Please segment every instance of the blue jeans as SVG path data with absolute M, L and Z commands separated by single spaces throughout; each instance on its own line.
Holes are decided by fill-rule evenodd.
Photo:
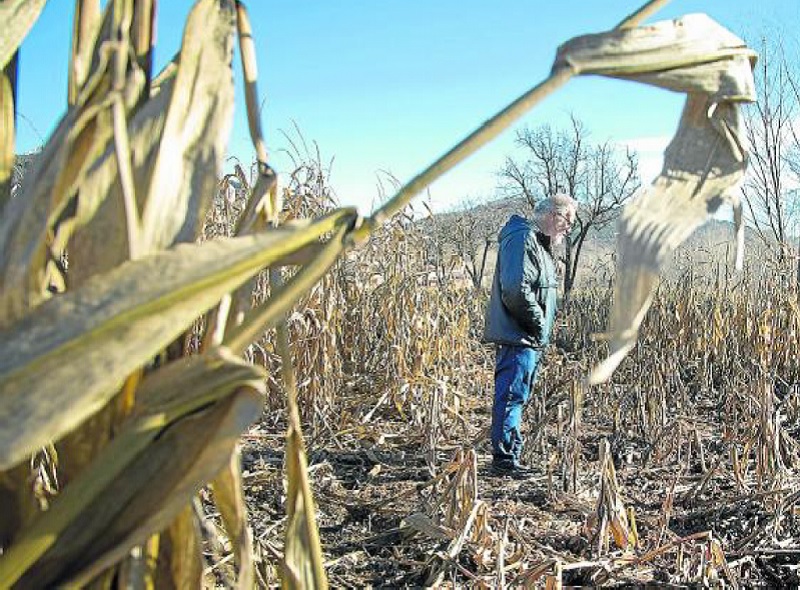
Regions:
M 522 450 L 523 441 L 520 430 L 522 412 L 535 383 L 541 351 L 521 346 L 498 345 L 496 349 L 495 382 L 495 391 L 492 416 L 491 436 L 493 452 L 495 460 L 519 460 Z

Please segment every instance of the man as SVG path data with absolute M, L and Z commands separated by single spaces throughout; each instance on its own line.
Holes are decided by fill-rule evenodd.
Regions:
M 555 261 L 552 248 L 560 243 L 575 221 L 577 202 L 566 194 L 555 194 L 536 203 L 532 222 L 514 214 L 499 233 L 497 261 L 491 293 L 486 315 L 485 341 L 496 343 L 495 389 L 492 417 L 491 437 L 493 452 L 492 468 L 496 473 L 524 477 L 530 471 L 520 461 L 523 443 L 520 426 L 523 408 L 534 385 L 541 355 L 549 342 L 555 317 L 558 283 Z

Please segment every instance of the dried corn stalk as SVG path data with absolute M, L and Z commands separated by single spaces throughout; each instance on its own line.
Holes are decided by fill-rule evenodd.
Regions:
M 16 198 L 3 194 L 0 228 L 0 342 L 4 348 L 0 365 L 0 496 L 5 508 L 0 524 L 0 586 L 45 587 L 64 584 L 117 583 L 140 587 L 199 586 L 202 570 L 197 511 L 191 508 L 199 489 L 209 482 L 232 544 L 242 588 L 253 585 L 252 560 L 236 448 L 239 435 L 261 412 L 265 372 L 238 359 L 250 341 L 277 324 L 343 250 L 345 233 L 353 227 L 356 213 L 345 208 L 315 221 L 297 221 L 275 229 L 252 223 L 238 237 L 195 244 L 201 222 L 216 190 L 232 115 L 232 37 L 244 8 L 232 1 L 198 0 L 188 19 L 180 55 L 154 80 L 151 75 L 153 2 L 109 1 L 101 18 L 98 1 L 77 0 L 67 111 Z M 188 357 L 180 344 L 197 317 L 216 307 L 263 268 L 290 263 L 303 267 L 261 307 L 226 327 L 226 314 L 217 312 L 202 354 Z M 28 457 L 52 442 L 58 442 L 60 490 L 40 513 L 29 485 Z M 6 2 L 0 7 L 8 18 L 0 42 L 4 69 L 44 2 Z M 13 156 L 13 79 L 3 74 L 2 113 L 9 125 L 2 144 L 2 163 Z M 305 490 L 310 552 L 320 554 L 308 485 Z M 67 275 L 54 263 L 65 246 L 71 257 Z M 304 459 L 302 445 L 291 454 Z
M 46 0 L 4 0 L 0 5 L 0 21 L 4 25 L 0 31 L 0 68 L 5 68 L 35 22 L 45 4 Z
M 629 517 L 632 513 L 626 510 L 618 485 L 608 440 L 602 439 L 599 450 L 600 486 L 595 512 L 587 523 L 587 527 L 595 539 L 598 555 L 602 556 L 608 553 L 609 547 L 609 537 L 613 538 L 615 545 L 619 548 L 625 550 L 636 546 L 638 541 L 636 533 L 635 525 Z

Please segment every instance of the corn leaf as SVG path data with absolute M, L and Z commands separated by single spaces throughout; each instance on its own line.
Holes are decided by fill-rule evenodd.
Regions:
M 37 19 L 47 0 L 3 0 L 0 4 L 0 22 L 2 26 L 0 30 L 0 70 L 5 68 Z
M 4 69 L 0 69 L 0 207 L 1 209 L 10 198 L 11 184 L 15 158 L 15 112 L 13 79 L 17 63 L 13 61 Z
M 187 25 L 182 47 L 176 85 L 169 108 L 164 135 L 150 187 L 142 222 L 146 243 L 157 247 L 179 241 L 192 241 L 198 236 L 208 207 L 215 192 L 231 124 L 233 104 L 233 82 L 230 64 L 232 58 L 235 15 L 231 2 L 221 4 L 228 9 L 221 10 L 219 0 L 204 0 L 196 5 Z
M 89 72 L 92 52 L 101 21 L 101 12 L 99 0 L 77 0 L 75 4 L 73 27 L 72 45 L 70 53 L 70 59 L 68 83 L 68 104 L 73 105 L 77 102 L 79 94 L 85 83 Z
M 638 28 L 580 37 L 570 41 L 559 49 L 555 67 L 571 66 L 579 74 L 598 74 L 629 79 L 688 93 L 687 100 L 678 129 L 665 154 L 664 168 L 648 190 L 625 207 L 619 223 L 617 268 L 614 301 L 609 322 L 610 349 L 608 358 L 597 366 L 589 376 L 589 384 L 607 381 L 619 363 L 635 345 L 638 329 L 651 302 L 661 267 L 671 253 L 726 202 L 738 207 L 738 197 L 733 190 L 744 175 L 747 157 L 738 102 L 755 100 L 752 64 L 756 55 L 741 40 L 704 15 L 690 15 L 681 19 Z
M 0 470 L 12 466 L 49 441 L 58 439 L 104 405 L 119 388 L 125 378 L 186 329 L 194 319 L 217 303 L 220 298 L 264 267 L 272 264 L 341 224 L 349 224 L 355 215 L 349 210 L 340 210 L 314 223 L 298 223 L 252 236 L 195 244 L 184 244 L 165 252 L 124 264 L 112 271 L 89 280 L 82 288 L 46 302 L 37 309 L 37 313 L 24 318 L 0 333 Z
M 324 570 L 318 533 L 315 517 L 315 506 L 307 472 L 307 466 L 302 436 L 296 425 L 290 427 L 287 437 L 286 448 L 286 474 L 288 485 L 286 502 L 287 506 L 287 529 L 285 534 L 284 567 L 282 582 L 282 588 L 317 588 L 321 590 L 328 588 L 327 577 Z
M 154 571 L 153 587 L 160 590 L 202 588 L 203 563 L 202 558 L 202 537 L 197 514 L 191 504 L 187 504 L 164 532 L 159 535 L 159 549 Z
M 637 81 L 680 92 L 698 92 L 723 100 L 753 100 L 755 92 L 751 64 L 757 55 L 742 40 L 704 14 L 692 14 L 673 21 L 665 21 L 635 28 L 577 37 L 559 47 L 554 68 L 567 65 L 579 74 L 596 74 Z
M 0 472 L 0 505 L 4 507 L 0 512 L 0 547 L 7 547 L 10 542 L 16 535 L 21 527 L 28 523 L 39 511 L 38 504 L 32 492 L 31 477 L 31 467 L 27 464 L 23 463 L 7 471 Z
M 60 204 L 50 202 L 51 191 L 68 149 L 67 136 L 70 127 L 76 116 L 76 111 L 68 113 L 61 121 L 34 163 L 33 168 L 25 177 L 16 197 L 7 202 L 0 217 L 0 281 L 3 285 L 0 295 L 0 327 L 22 316 L 27 310 L 40 302 L 43 297 L 44 270 L 47 252 L 45 238 L 50 215 L 59 209 Z
M 317 282 L 335 263 L 344 248 L 344 241 L 348 228 L 343 225 L 338 230 L 324 246 L 316 257 L 295 274 L 287 283 L 279 285 L 277 281 L 273 281 L 274 293 L 266 300 L 245 317 L 243 322 L 225 334 L 224 343 L 235 352 L 242 353 L 248 344 L 253 341 L 268 328 L 281 321 L 283 315 L 288 313 L 302 295 L 313 287 Z
M 88 277 L 112 268 L 132 255 L 132 249 L 139 256 L 182 241 L 193 241 L 197 236 L 211 199 L 215 193 L 230 127 L 233 103 L 233 86 L 231 65 L 234 13 L 231 4 L 202 0 L 193 8 L 186 25 L 181 52 L 161 82 L 159 90 L 134 116 L 128 130 L 131 148 L 129 155 L 135 192 L 136 208 L 133 232 L 126 230 L 127 221 L 123 191 L 119 182 L 118 158 L 115 146 L 109 145 L 93 176 L 81 187 L 76 224 L 92 218 L 70 241 L 70 285 L 79 284 Z M 131 232 L 137 244 L 128 243 Z
M 140 402 L 132 419 L 98 456 L 91 466 L 55 498 L 49 510 L 38 517 L 16 540 L 0 559 L 0 587 L 9 586 L 37 562 L 41 565 L 32 567 L 38 575 L 56 576 L 79 563 L 83 568 L 94 561 L 83 558 L 80 550 L 64 561 L 55 556 L 71 552 L 76 535 L 93 548 L 95 558 L 112 549 L 118 554 L 143 541 L 149 534 L 163 529 L 202 485 L 220 471 L 230 457 L 236 437 L 259 413 L 261 395 L 249 391 L 263 391 L 263 371 L 220 349 L 211 354 L 186 358 L 168 365 L 145 378 L 140 388 Z M 97 539 L 104 538 L 113 522 L 116 538 L 104 547 L 97 546 Z M 121 548 L 116 544 L 135 532 L 134 536 Z M 169 505 L 170 511 L 154 514 L 161 505 Z M 128 518 L 134 504 L 139 512 L 134 518 Z M 150 526 L 143 526 L 150 517 L 155 518 Z M 31 587 L 45 587 L 48 583 L 40 582 Z M 214 443 L 215 428 L 221 438 Z M 238 388 L 239 394 L 228 395 Z
M 213 497 L 232 545 L 239 572 L 237 587 L 247 589 L 254 587 L 254 578 L 251 531 L 247 522 L 247 510 L 244 498 L 244 491 L 241 473 L 240 454 L 237 448 L 232 454 L 228 463 L 212 482 Z
M 134 546 L 143 542 L 151 534 L 166 527 L 200 489 L 226 462 L 240 435 L 260 414 L 262 397 L 248 389 L 239 390 L 236 394 L 217 403 L 207 409 L 179 420 L 163 431 L 94 502 L 87 510 L 72 521 L 49 551 L 35 564 L 19 582 L 25 587 L 46 587 L 76 575 L 81 584 L 121 558 Z M 107 519 L 97 517 L 103 514 Z
M 0 219 L 0 281 L 3 285 L 0 295 L 0 328 L 19 318 L 46 298 L 45 269 L 49 257 L 47 235 L 66 217 L 70 217 L 75 204 L 73 197 L 87 172 L 106 149 L 113 136 L 111 105 L 115 100 L 122 102 L 125 112 L 137 103 L 144 87 L 144 75 L 135 63 L 121 73 L 115 66 L 115 54 L 128 55 L 116 40 L 120 37 L 127 38 L 129 23 L 124 12 L 133 10 L 129 2 L 109 2 L 94 50 L 91 70 L 74 106 L 64 116 L 37 160 L 33 170 L 27 176 L 18 197 L 8 202 Z M 115 84 L 125 90 L 115 91 Z
M 79 286 L 89 277 L 113 268 L 130 255 L 122 189 L 119 179 L 119 168 L 114 144 L 109 143 L 104 152 L 88 172 L 83 183 L 79 186 L 79 197 L 75 202 L 73 215 L 61 219 L 55 228 L 54 243 L 57 247 L 68 243 L 70 262 L 69 282 L 71 287 Z M 130 162 L 138 209 L 142 210 L 159 144 L 162 138 L 169 104 L 176 82 L 177 66 L 173 62 L 164 69 L 165 76 L 160 80 L 159 90 L 136 111 L 129 124 Z M 103 248 L 95 247 L 97 243 L 103 243 Z
M 195 411 L 203 406 L 217 401 L 231 391 L 233 386 L 245 385 L 259 391 L 263 389 L 261 381 L 267 377 L 263 368 L 247 362 L 224 347 L 218 347 L 204 354 L 185 357 L 172 362 L 156 371 L 150 373 L 143 379 L 138 391 L 134 407 L 131 413 L 130 421 L 142 420 L 146 421 L 155 416 L 163 416 L 163 421 L 171 421 L 178 417 Z

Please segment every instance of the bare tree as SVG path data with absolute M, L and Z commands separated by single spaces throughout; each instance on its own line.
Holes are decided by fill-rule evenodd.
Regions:
M 756 75 L 759 100 L 746 111 L 745 124 L 750 147 L 750 164 L 742 189 L 749 223 L 767 247 L 775 251 L 779 259 L 784 260 L 789 253 L 792 234 L 796 231 L 798 199 L 796 188 L 800 166 L 798 158 L 798 135 L 794 120 L 798 115 L 798 85 L 782 47 L 771 48 L 764 42 Z
M 566 263 L 568 267 L 565 277 L 565 290 L 568 294 L 574 285 L 582 250 L 590 231 L 601 231 L 616 221 L 622 207 L 641 187 L 641 181 L 638 171 L 638 154 L 627 147 L 623 155 L 615 145 L 608 142 L 591 147 L 586 163 L 586 182 L 584 187 L 575 187 L 574 194 L 579 202 L 579 209 L 576 221 L 567 244 L 568 254 Z
M 564 191 L 578 200 L 579 208 L 576 222 L 566 244 L 564 262 L 564 286 L 567 303 L 578 272 L 583 247 L 591 231 L 602 229 L 615 219 L 622 206 L 641 186 L 638 170 L 638 160 L 635 153 L 627 149 L 623 155 L 611 142 L 593 145 L 589 141 L 589 132 L 580 120 L 572 115 L 570 129 L 557 132 L 547 125 L 532 129 L 526 128 L 518 132 L 516 142 L 523 151 L 523 158 L 509 157 L 500 173 L 504 191 L 511 196 L 524 197 L 532 208 L 539 199 Z

